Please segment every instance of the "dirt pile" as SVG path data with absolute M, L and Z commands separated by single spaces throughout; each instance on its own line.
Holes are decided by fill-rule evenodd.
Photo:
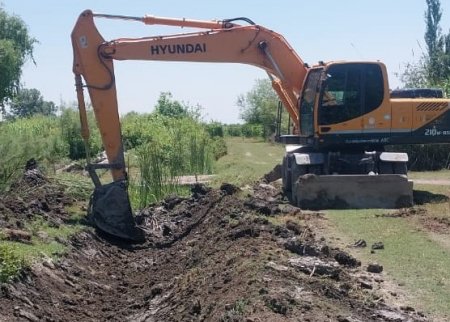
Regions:
M 321 220 L 319 214 L 305 213 L 284 203 L 278 190 L 271 185 L 256 185 L 250 195 L 226 185 L 217 190 L 195 185 L 191 198 L 172 197 L 143 211 L 137 219 L 146 232 L 147 240 L 145 244 L 133 246 L 110 240 L 86 231 L 72 238 L 68 254 L 57 262 L 49 260 L 37 265 L 18 282 L 0 287 L 0 321 L 204 321 L 425 321 L 425 318 L 410 308 L 404 310 L 387 306 L 375 290 L 382 282 L 380 275 L 364 272 L 357 260 L 322 239 L 317 239 L 313 231 L 314 221 Z
M 45 220 L 51 226 L 57 227 L 70 218 L 65 208 L 67 205 L 71 205 L 73 202 L 72 198 L 66 196 L 64 187 L 46 178 L 38 169 L 28 164 L 21 179 L 13 184 L 7 193 L 0 195 L 0 230 L 3 228 L 17 230 L 24 229 L 26 224 L 38 218 Z

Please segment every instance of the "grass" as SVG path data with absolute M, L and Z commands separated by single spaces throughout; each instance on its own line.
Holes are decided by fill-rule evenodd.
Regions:
M 27 224 L 25 230 L 32 234 L 31 243 L 29 244 L 5 240 L 0 240 L 0 283 L 9 281 L 20 273 L 20 271 L 29 266 L 35 261 L 45 257 L 56 258 L 65 252 L 67 248 L 65 245 L 57 240 L 60 239 L 66 240 L 72 235 L 82 230 L 84 227 L 77 223 L 79 220 L 79 213 L 74 213 L 73 218 L 76 224 L 64 225 L 57 227 L 48 226 L 48 223 L 41 219 L 37 219 Z
M 217 161 L 213 172 L 217 174 L 212 184 L 216 186 L 224 182 L 230 183 L 239 186 L 243 186 L 251 183 L 259 179 L 265 174 L 272 170 L 277 163 L 281 163 L 284 152 L 284 146 L 280 144 L 273 144 L 253 139 L 230 137 L 226 139 L 228 154 Z
M 377 262 L 384 266 L 386 273 L 397 283 L 404 286 L 413 297 L 413 306 L 440 316 L 444 315 L 450 317 L 450 274 L 450 249 L 435 241 L 428 231 L 421 229 L 416 219 L 384 217 L 376 216 L 388 212 L 388 210 L 381 210 L 369 209 L 367 210 L 332 210 L 325 212 L 330 221 L 329 229 L 332 235 L 336 235 L 346 244 L 350 244 L 359 239 L 364 239 L 369 247 L 362 249 L 351 249 L 351 252 L 365 263 Z M 377 241 L 382 241 L 386 249 L 378 251 L 373 254 L 370 253 L 370 246 Z M 426 209 L 438 209 L 436 204 L 426 205 Z
M 411 179 L 416 179 L 437 180 L 450 180 L 450 170 L 439 170 L 437 171 L 423 171 L 425 172 L 412 171 L 408 172 L 408 177 Z
M 73 224 L 64 224 L 57 227 L 49 225 L 49 223 L 39 217 L 30 222 L 26 223 L 24 230 L 28 232 L 32 235 L 30 244 L 23 243 L 5 240 L 0 240 L 0 269 L 7 267 L 16 267 L 18 270 L 9 270 L 10 276 L 3 276 L 3 280 L 0 276 L 0 282 L 4 282 L 13 277 L 23 268 L 30 265 L 33 261 L 43 257 L 50 257 L 55 258 L 59 255 L 63 254 L 66 250 L 66 246 L 57 240 L 66 240 L 71 236 L 85 228 L 79 223 L 81 218 L 79 212 L 72 212 L 69 210 Z
M 70 216 L 70 220 L 66 223 L 58 226 L 51 225 L 40 216 L 36 216 L 33 221 L 25 222 L 24 230 L 32 235 L 30 244 L 5 240 L 0 237 L 0 283 L 7 282 L 17 276 L 24 268 L 29 267 L 32 263 L 45 257 L 56 258 L 65 252 L 67 248 L 63 241 L 68 239 L 72 235 L 87 228 L 80 224 L 85 216 L 85 212 L 80 210 L 80 203 L 76 201 L 73 205 L 65 207 Z M 70 196 L 76 200 L 83 202 L 88 199 L 92 188 L 88 183 L 88 179 L 78 175 L 65 173 L 56 175 L 52 179 L 66 186 L 66 195 Z

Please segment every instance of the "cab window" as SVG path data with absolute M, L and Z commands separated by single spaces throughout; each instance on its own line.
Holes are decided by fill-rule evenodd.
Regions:
M 381 105 L 383 97 L 383 81 L 381 69 L 377 64 L 370 64 L 356 63 L 354 64 L 340 64 L 332 65 L 327 71 L 327 75 L 324 87 L 321 94 L 319 113 L 319 125 L 325 125 L 344 122 L 358 117 L 375 109 Z

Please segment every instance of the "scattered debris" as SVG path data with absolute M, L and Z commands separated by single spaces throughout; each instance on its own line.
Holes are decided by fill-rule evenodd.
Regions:
M 375 242 L 371 247 L 372 250 L 377 250 L 384 249 L 384 245 L 383 242 Z
M 372 263 L 368 265 L 367 270 L 368 272 L 375 273 L 381 273 L 383 270 L 383 266 L 376 263 Z
M 361 239 L 357 240 L 356 242 L 351 245 L 350 246 L 350 247 L 359 248 L 363 248 L 367 246 L 367 244 L 365 240 Z
M 356 267 L 361 266 L 361 262 L 356 259 L 346 252 L 340 251 L 334 257 L 335 260 L 341 265 L 349 267 Z

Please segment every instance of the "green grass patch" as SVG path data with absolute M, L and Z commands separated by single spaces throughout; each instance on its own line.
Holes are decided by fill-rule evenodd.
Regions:
M 72 235 L 82 230 L 84 228 L 80 224 L 64 224 L 57 227 L 51 225 L 42 218 L 37 218 L 31 222 L 26 225 L 26 230 L 30 232 L 35 240 L 39 238 L 39 232 L 44 233 L 49 239 L 60 238 L 66 239 Z M 80 218 L 78 213 L 73 215 L 73 221 L 76 223 Z
M 450 170 L 439 170 L 435 171 L 409 171 L 407 176 L 411 179 L 415 179 L 436 180 L 450 180 Z
M 30 244 L 4 240 L 0 240 L 0 283 L 7 282 L 18 276 L 23 269 L 30 266 L 34 262 L 46 257 L 55 258 L 65 253 L 67 247 L 60 240 L 66 240 L 71 236 L 86 228 L 79 223 L 82 219 L 80 212 L 68 210 L 71 216 L 73 224 L 63 224 L 57 227 L 51 225 L 42 218 L 38 218 L 30 222 L 25 225 L 25 230 L 33 235 Z
M 60 184 L 63 185 L 65 189 L 64 191 L 65 195 L 73 198 L 76 200 L 80 200 L 85 201 L 89 200 L 90 196 L 94 190 L 94 186 L 91 179 L 87 176 L 84 176 L 80 174 L 66 172 L 62 172 L 50 177 L 55 180 Z
M 14 248 L 9 246 L 5 244 L 0 241 L 0 283 L 7 282 L 18 275 L 24 266 L 26 265 L 23 256 L 21 256 L 16 252 Z
M 388 211 L 386 210 L 334 210 L 326 213 L 333 227 L 329 228 L 348 244 L 360 239 L 366 240 L 368 248 L 351 250 L 354 254 L 364 262 L 377 262 L 383 265 L 387 274 L 400 284 L 405 286 L 415 298 L 414 306 L 421 308 L 426 311 L 438 314 L 450 314 L 450 269 L 450 251 L 433 241 L 427 233 L 419 229 L 413 222 L 404 218 L 376 217 Z M 382 240 L 386 249 L 378 251 L 374 254 L 370 254 L 370 246 L 374 243 Z
M 265 174 L 272 170 L 276 164 L 281 163 L 284 152 L 284 146 L 280 144 L 274 144 L 254 139 L 228 137 L 226 139 L 228 154 L 220 159 L 216 162 L 214 171 L 217 175 L 212 184 L 217 186 L 224 182 L 230 183 L 239 186 L 243 186 L 251 183 L 259 179 Z
M 45 257 L 55 258 L 66 251 L 66 246 L 54 240 L 49 242 L 33 236 L 32 240 L 32 244 L 25 244 L 16 242 L 1 240 L 0 243 L 0 283 L 7 282 L 18 276 L 23 269 L 30 266 L 35 261 Z

